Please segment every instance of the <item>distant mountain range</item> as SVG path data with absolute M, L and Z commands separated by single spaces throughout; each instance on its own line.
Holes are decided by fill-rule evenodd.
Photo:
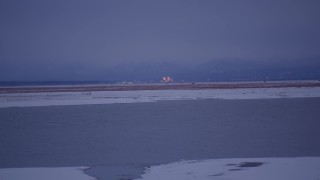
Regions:
M 36 80 L 22 81 L 4 81 L 0 82 L 0 86 L 29 85 L 59 85 L 111 83 L 122 82 L 160 82 L 163 76 L 169 76 L 173 78 L 175 82 L 200 82 L 243 81 L 298 80 L 320 80 L 320 58 L 318 59 L 306 59 L 298 61 L 283 61 L 263 62 L 244 60 L 220 60 L 210 61 L 203 63 L 186 64 L 167 61 L 148 61 L 136 63 L 124 63 L 109 67 L 101 68 L 98 70 L 91 70 L 82 75 L 70 75 L 73 71 L 68 71 L 65 76 L 62 70 L 57 76 L 57 79 L 51 80 L 50 81 L 44 80 L 40 81 Z
M 155 81 L 159 80 L 164 76 L 168 75 L 172 77 L 177 81 L 187 81 L 191 82 L 196 81 L 245 81 L 268 80 L 316 80 L 320 79 L 320 63 L 316 60 L 313 59 L 300 62 L 285 61 L 280 63 L 276 62 L 271 63 L 267 62 L 246 61 L 240 60 L 227 60 L 211 61 L 196 65 L 187 65 L 161 61 L 153 62 L 155 61 L 138 63 L 126 64 L 117 66 L 107 72 L 107 77 L 111 78 L 107 80 L 118 81 Z

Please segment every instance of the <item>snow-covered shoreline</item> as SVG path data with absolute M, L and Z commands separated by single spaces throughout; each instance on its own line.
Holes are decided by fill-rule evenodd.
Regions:
M 218 179 L 247 180 L 257 180 L 255 179 L 264 180 L 282 180 L 286 179 L 295 180 L 312 180 L 320 178 L 320 157 L 300 157 L 298 158 L 246 158 L 224 159 L 213 159 L 198 161 L 182 161 L 164 165 L 154 166 L 147 168 L 144 174 L 138 180 L 193 180 Z
M 0 108 L 13 107 L 45 106 L 62 105 L 74 105 L 97 104 L 131 103 L 152 102 L 167 100 L 185 100 L 208 99 L 258 99 L 281 98 L 291 98 L 314 97 L 320 97 L 320 87 L 302 87 L 298 88 L 253 88 L 231 89 L 218 89 L 196 90 L 150 90 L 128 91 L 103 91 L 81 92 L 55 92 L 23 93 L 16 93 L 0 94 Z

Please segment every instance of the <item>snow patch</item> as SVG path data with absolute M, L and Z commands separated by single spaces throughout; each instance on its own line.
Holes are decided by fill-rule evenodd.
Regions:
M 135 180 L 190 180 L 222 179 L 243 180 L 257 180 L 255 179 L 264 180 L 282 180 L 286 179 L 295 180 L 302 180 L 300 179 L 309 180 L 320 179 L 320 157 L 301 157 L 297 158 L 248 158 L 226 159 L 216 159 L 197 161 L 183 161 L 164 165 L 154 166 L 146 169 L 145 173 L 140 178 Z
M 128 91 L 94 91 L 89 93 L 87 92 L 64 92 L 32 93 L 16 93 L 0 94 L 0 108 L 13 107 L 44 106 L 63 105 L 74 105 L 97 104 L 131 103 L 152 102 L 167 100 L 185 100 L 208 99 L 259 99 L 282 98 L 291 98 L 314 97 L 320 97 L 320 87 L 304 87 L 302 88 L 253 88 L 231 89 L 216 89 L 194 90 L 150 90 Z

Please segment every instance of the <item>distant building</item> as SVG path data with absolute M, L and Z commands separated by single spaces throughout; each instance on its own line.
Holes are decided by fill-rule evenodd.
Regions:
M 167 83 L 173 82 L 173 78 L 169 76 L 165 76 L 162 78 L 162 82 Z

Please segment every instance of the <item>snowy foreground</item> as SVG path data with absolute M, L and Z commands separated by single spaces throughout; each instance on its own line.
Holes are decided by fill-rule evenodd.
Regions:
M 147 168 L 144 174 L 138 180 L 207 180 L 205 179 L 230 180 L 281 180 L 287 179 L 294 180 L 313 180 L 320 179 L 320 157 L 302 157 L 298 158 L 248 158 L 226 159 L 217 159 L 197 161 L 184 161 L 163 165 L 154 166 Z M 94 180 L 96 179 L 85 174 L 82 172 L 87 167 L 64 167 L 60 168 L 14 168 L 0 169 L 0 179 L 7 180 Z
M 254 158 L 224 159 L 196 161 L 183 161 L 165 165 L 153 166 L 147 169 L 146 171 L 139 180 L 204 180 L 208 179 L 233 180 L 287 180 L 313 180 L 320 179 L 320 157 L 313 158 L 309 157 L 305 157 L 303 158 Z
M 83 173 L 83 170 L 87 169 L 87 167 L 60 167 L 56 168 L 10 168 L 0 169 L 0 179 L 3 180 L 95 180 L 95 178 L 89 176 Z
M 62 105 L 73 105 L 96 104 L 132 103 L 147 102 L 154 102 L 164 100 L 184 100 L 207 99 L 257 99 L 280 98 L 289 98 L 312 97 L 320 97 L 320 87 L 302 87 L 300 88 L 254 88 L 232 89 L 219 89 L 197 90 L 150 90 L 128 91 L 105 91 L 83 92 L 59 92 L 37 93 L 16 93 L 0 94 L 0 108 L 13 107 L 43 106 Z

